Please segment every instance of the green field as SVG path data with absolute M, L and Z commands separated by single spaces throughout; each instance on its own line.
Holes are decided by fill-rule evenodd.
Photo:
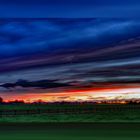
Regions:
M 30 124 L 20 123 L 18 124 L 0 124 L 0 139 L 5 140 L 139 140 L 140 138 L 140 124 L 134 124 L 136 123 L 130 124 L 123 123 L 119 124 L 111 124 L 105 123 L 101 124 L 93 123 L 88 124 L 86 123 L 74 123 L 70 124 L 64 123 L 44 123 Z
M 17 111 L 45 109 L 46 110 L 50 109 L 56 111 L 57 109 L 61 111 L 56 113 L 49 114 L 47 113 L 36 114 L 32 115 L 31 114 L 25 115 L 0 115 L 0 139 L 5 140 L 29 140 L 27 139 L 34 140 L 119 140 L 140 140 L 140 113 L 139 106 L 120 105 L 116 106 L 108 105 L 96 105 L 98 106 L 92 105 L 0 105 L 0 111 L 6 111 L 4 110 L 11 111 L 15 110 Z M 71 109 L 75 112 L 68 113 L 60 112 Z M 94 111 L 87 113 L 84 112 L 86 109 L 90 109 Z
M 40 109 L 41 110 L 49 110 L 54 112 L 52 113 L 26 114 L 26 113 L 23 115 L 0 115 L 0 122 L 19 122 L 17 123 L 24 122 L 50 122 L 111 122 L 140 122 L 140 109 L 139 105 L 113 105 L 1 105 L 0 107 L 0 111 L 4 111 L 7 110 L 8 112 L 11 111 L 21 111 L 28 110 L 26 111 L 34 110 L 32 111 Z M 59 110 L 58 112 L 56 111 Z M 70 110 L 71 112 L 68 111 Z

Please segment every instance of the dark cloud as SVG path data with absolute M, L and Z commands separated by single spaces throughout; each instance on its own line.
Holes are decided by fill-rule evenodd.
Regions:
M 0 59 L 1 57 L 0 63 L 1 67 L 0 72 L 15 70 L 32 67 L 36 66 L 37 67 L 41 66 L 71 63 L 80 62 L 96 61 L 117 59 L 122 58 L 130 57 L 139 56 L 139 44 L 140 20 L 128 19 L 66 19 L 55 19 L 33 20 L 24 20 L 26 21 L 20 20 L 1 20 L 0 31 L 1 38 L 0 39 Z
M 138 20 L 125 20 L 117 19 L 119 20 L 109 19 L 110 20 L 103 19 L 99 19 L 95 20 L 95 19 L 88 20 L 84 19 L 78 20 L 79 21 L 73 23 L 73 21 L 68 19 L 60 19 L 59 23 L 59 25 L 57 19 L 56 22 L 52 22 L 52 20 L 47 19 L 42 20 L 44 21 L 40 20 L 34 21 L 35 20 L 25 21 L 8 21 L 3 24 L 1 24 L 0 29 L 0 34 L 2 34 L 1 42 L 0 55 L 2 57 L 18 56 L 30 54 L 46 52 L 50 53 L 55 52 L 68 52 L 72 50 L 73 48 L 75 49 L 80 47 L 81 49 L 86 47 L 91 48 L 92 45 L 94 48 L 98 48 L 105 45 L 111 45 L 116 43 L 116 42 L 124 40 L 138 36 L 140 31 L 139 27 L 140 25 L 140 21 Z M 66 23 L 64 26 L 64 22 Z
M 14 88 L 18 87 L 27 88 L 31 87 L 34 88 L 43 88 L 41 89 L 45 88 L 44 89 L 50 88 L 65 87 L 71 86 L 69 84 L 65 83 L 59 83 L 54 80 L 46 80 L 34 81 L 30 82 L 32 81 L 21 80 L 19 80 L 15 83 L 7 83 L 0 85 L 2 87 L 10 89 L 10 88 Z

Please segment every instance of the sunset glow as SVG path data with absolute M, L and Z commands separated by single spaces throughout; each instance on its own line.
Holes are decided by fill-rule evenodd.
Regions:
M 95 101 L 99 100 L 103 101 L 112 100 L 128 100 L 132 99 L 132 100 L 136 99 L 140 99 L 140 87 L 132 87 L 124 88 L 120 87 L 122 88 L 113 88 L 98 89 L 76 90 L 64 92 L 60 92 L 46 93 L 32 93 L 16 95 L 12 95 L 7 97 L 3 95 L 4 100 L 6 101 L 23 100 L 26 102 L 32 102 L 40 100 L 47 102 L 65 101 L 71 102 L 76 101 Z

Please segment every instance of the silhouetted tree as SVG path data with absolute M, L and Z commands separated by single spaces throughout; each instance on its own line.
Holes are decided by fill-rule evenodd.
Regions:
M 3 103 L 3 99 L 4 98 L 0 97 L 0 103 Z

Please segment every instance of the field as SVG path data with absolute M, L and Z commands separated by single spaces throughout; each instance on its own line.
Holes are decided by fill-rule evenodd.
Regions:
M 101 123 L 100 124 L 92 123 L 89 124 L 87 123 L 39 123 L 28 124 L 24 123 L 18 123 L 14 124 L 0 124 L 0 138 L 3 140 L 29 140 L 27 139 L 34 140 L 139 140 L 140 138 L 140 124 L 132 123 L 134 124 L 120 123 L 115 124 Z
M 138 105 L 28 105 L 0 105 L 0 138 L 3 140 L 29 140 L 27 139 L 34 140 L 92 140 L 139 140 L 140 138 L 140 106 Z
M 55 105 L 57 104 L 43 105 L 39 104 L 35 105 L 24 104 L 20 105 L 0 105 L 0 122 L 16 122 L 20 123 L 25 122 L 52 122 L 140 122 L 140 105 L 128 105 L 124 104 L 116 105 L 97 105 L 85 104 L 77 105 L 65 104 L 61 104 Z

